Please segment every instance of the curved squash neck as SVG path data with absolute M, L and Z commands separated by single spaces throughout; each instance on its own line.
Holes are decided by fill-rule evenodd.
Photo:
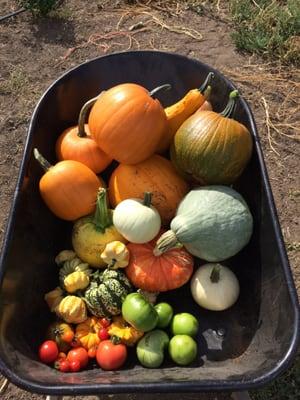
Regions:
M 160 238 L 159 238 L 153 251 L 154 256 L 159 256 L 171 249 L 174 248 L 182 247 L 182 246 L 179 242 L 175 234 L 172 230 L 168 230 L 168 231 L 162 234 Z
M 104 233 L 106 229 L 112 225 L 112 216 L 110 211 L 108 208 L 106 190 L 107 189 L 101 188 L 98 193 L 97 198 L 96 210 L 93 219 L 94 225 L 95 223 L 96 230 L 100 231 Z

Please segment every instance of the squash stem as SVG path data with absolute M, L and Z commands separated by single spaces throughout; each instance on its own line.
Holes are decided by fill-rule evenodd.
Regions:
M 151 192 L 145 192 L 144 194 L 143 205 L 148 206 L 146 207 L 150 207 L 151 206 L 152 194 Z
M 205 91 L 210 84 L 214 77 L 214 73 L 213 72 L 209 72 L 204 82 L 198 89 L 200 93 L 204 94 Z
M 224 117 L 230 118 L 231 117 L 235 107 L 236 101 L 239 96 L 239 94 L 237 90 L 233 90 L 235 91 L 230 92 L 228 102 L 225 108 L 220 114 L 221 115 Z
M 158 92 L 162 90 L 170 90 L 172 86 L 169 84 L 166 84 L 159 86 L 155 88 L 151 91 L 149 93 L 150 97 L 152 97 Z
M 211 273 L 210 278 L 211 282 L 214 283 L 218 283 L 220 279 L 220 264 L 219 266 L 218 264 L 214 266 Z
M 182 246 L 179 242 L 175 234 L 172 230 L 168 230 L 167 232 L 163 233 L 156 243 L 156 245 L 153 251 L 154 256 L 159 256 L 161 255 L 170 249 L 175 248 L 182 247 Z
M 41 155 L 41 154 L 36 147 L 35 149 L 34 147 L 33 153 L 35 158 L 46 172 L 53 166 Z
M 96 211 L 95 212 L 93 221 L 96 227 L 96 229 L 104 233 L 106 229 L 112 225 L 112 216 L 110 210 L 108 209 L 107 198 L 106 189 L 104 188 L 100 188 L 98 192 L 97 199 Z
M 86 137 L 87 135 L 85 131 L 85 125 L 86 117 L 87 113 L 90 109 L 95 103 L 99 97 L 101 95 L 99 95 L 87 101 L 83 106 L 80 111 L 78 122 L 78 133 L 77 135 L 82 138 Z

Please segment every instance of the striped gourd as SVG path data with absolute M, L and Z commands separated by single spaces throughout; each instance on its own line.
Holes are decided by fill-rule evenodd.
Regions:
M 97 317 L 109 317 L 113 315 L 117 315 L 121 313 L 122 302 L 125 298 L 132 290 L 132 286 L 124 273 L 118 270 L 113 270 L 107 269 L 104 271 L 97 270 L 91 277 L 92 282 L 85 292 L 85 301 L 91 314 Z
M 88 276 L 90 275 L 92 271 L 89 267 L 89 264 L 83 262 L 80 258 L 76 257 L 73 258 L 73 259 L 65 261 L 59 271 L 59 279 L 61 287 L 64 288 L 64 282 L 66 277 L 70 274 L 74 272 L 79 272 L 77 271 L 83 272 Z

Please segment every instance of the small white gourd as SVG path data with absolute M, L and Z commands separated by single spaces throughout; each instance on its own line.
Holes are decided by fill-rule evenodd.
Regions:
M 214 311 L 222 311 L 232 306 L 237 300 L 239 295 L 240 289 L 238 280 L 233 272 L 228 267 L 215 263 L 207 263 L 198 268 L 191 279 L 191 292 L 193 298 L 197 304 L 206 309 Z
M 139 199 L 126 199 L 119 203 L 115 209 L 113 215 L 113 224 L 122 236 L 132 243 L 145 243 L 151 241 L 159 232 L 161 225 L 161 218 L 156 208 L 151 205 L 151 201 L 152 193 L 146 192 L 143 200 Z

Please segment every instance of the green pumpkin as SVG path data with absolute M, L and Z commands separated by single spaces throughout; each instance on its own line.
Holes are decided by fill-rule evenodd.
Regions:
M 231 92 L 228 104 L 224 111 L 220 114 L 213 111 L 205 111 L 197 112 L 185 121 L 176 132 L 170 151 L 171 161 L 182 176 L 187 180 L 200 183 L 202 185 L 211 185 L 215 184 L 228 185 L 232 183 L 240 176 L 247 164 L 252 154 L 252 138 L 250 133 L 244 125 L 230 117 L 234 109 L 236 99 L 238 95 L 237 91 Z
M 75 258 L 65 261 L 62 265 L 62 266 L 59 271 L 59 281 L 62 288 L 64 288 L 64 282 L 66 277 L 70 274 L 74 272 L 84 272 L 88 277 L 92 272 L 93 271 L 89 268 L 89 264 L 83 262 L 80 258 L 76 257 L 73 257 Z
M 157 255 L 161 254 L 170 248 L 174 247 L 180 243 L 193 255 L 210 262 L 218 262 L 230 258 L 239 252 L 249 242 L 253 229 L 253 218 L 245 201 L 239 193 L 227 186 L 215 185 L 196 188 L 189 192 L 182 201 L 179 206 L 175 218 L 171 221 L 170 228 L 172 229 L 164 233 L 157 242 L 154 252 Z
M 97 317 L 109 317 L 115 315 L 119 315 L 121 312 L 122 304 L 127 295 L 131 292 L 133 288 L 124 273 L 118 270 L 113 270 L 107 269 L 103 271 L 97 271 L 91 276 L 92 282 L 85 292 L 85 301 L 91 314 Z

